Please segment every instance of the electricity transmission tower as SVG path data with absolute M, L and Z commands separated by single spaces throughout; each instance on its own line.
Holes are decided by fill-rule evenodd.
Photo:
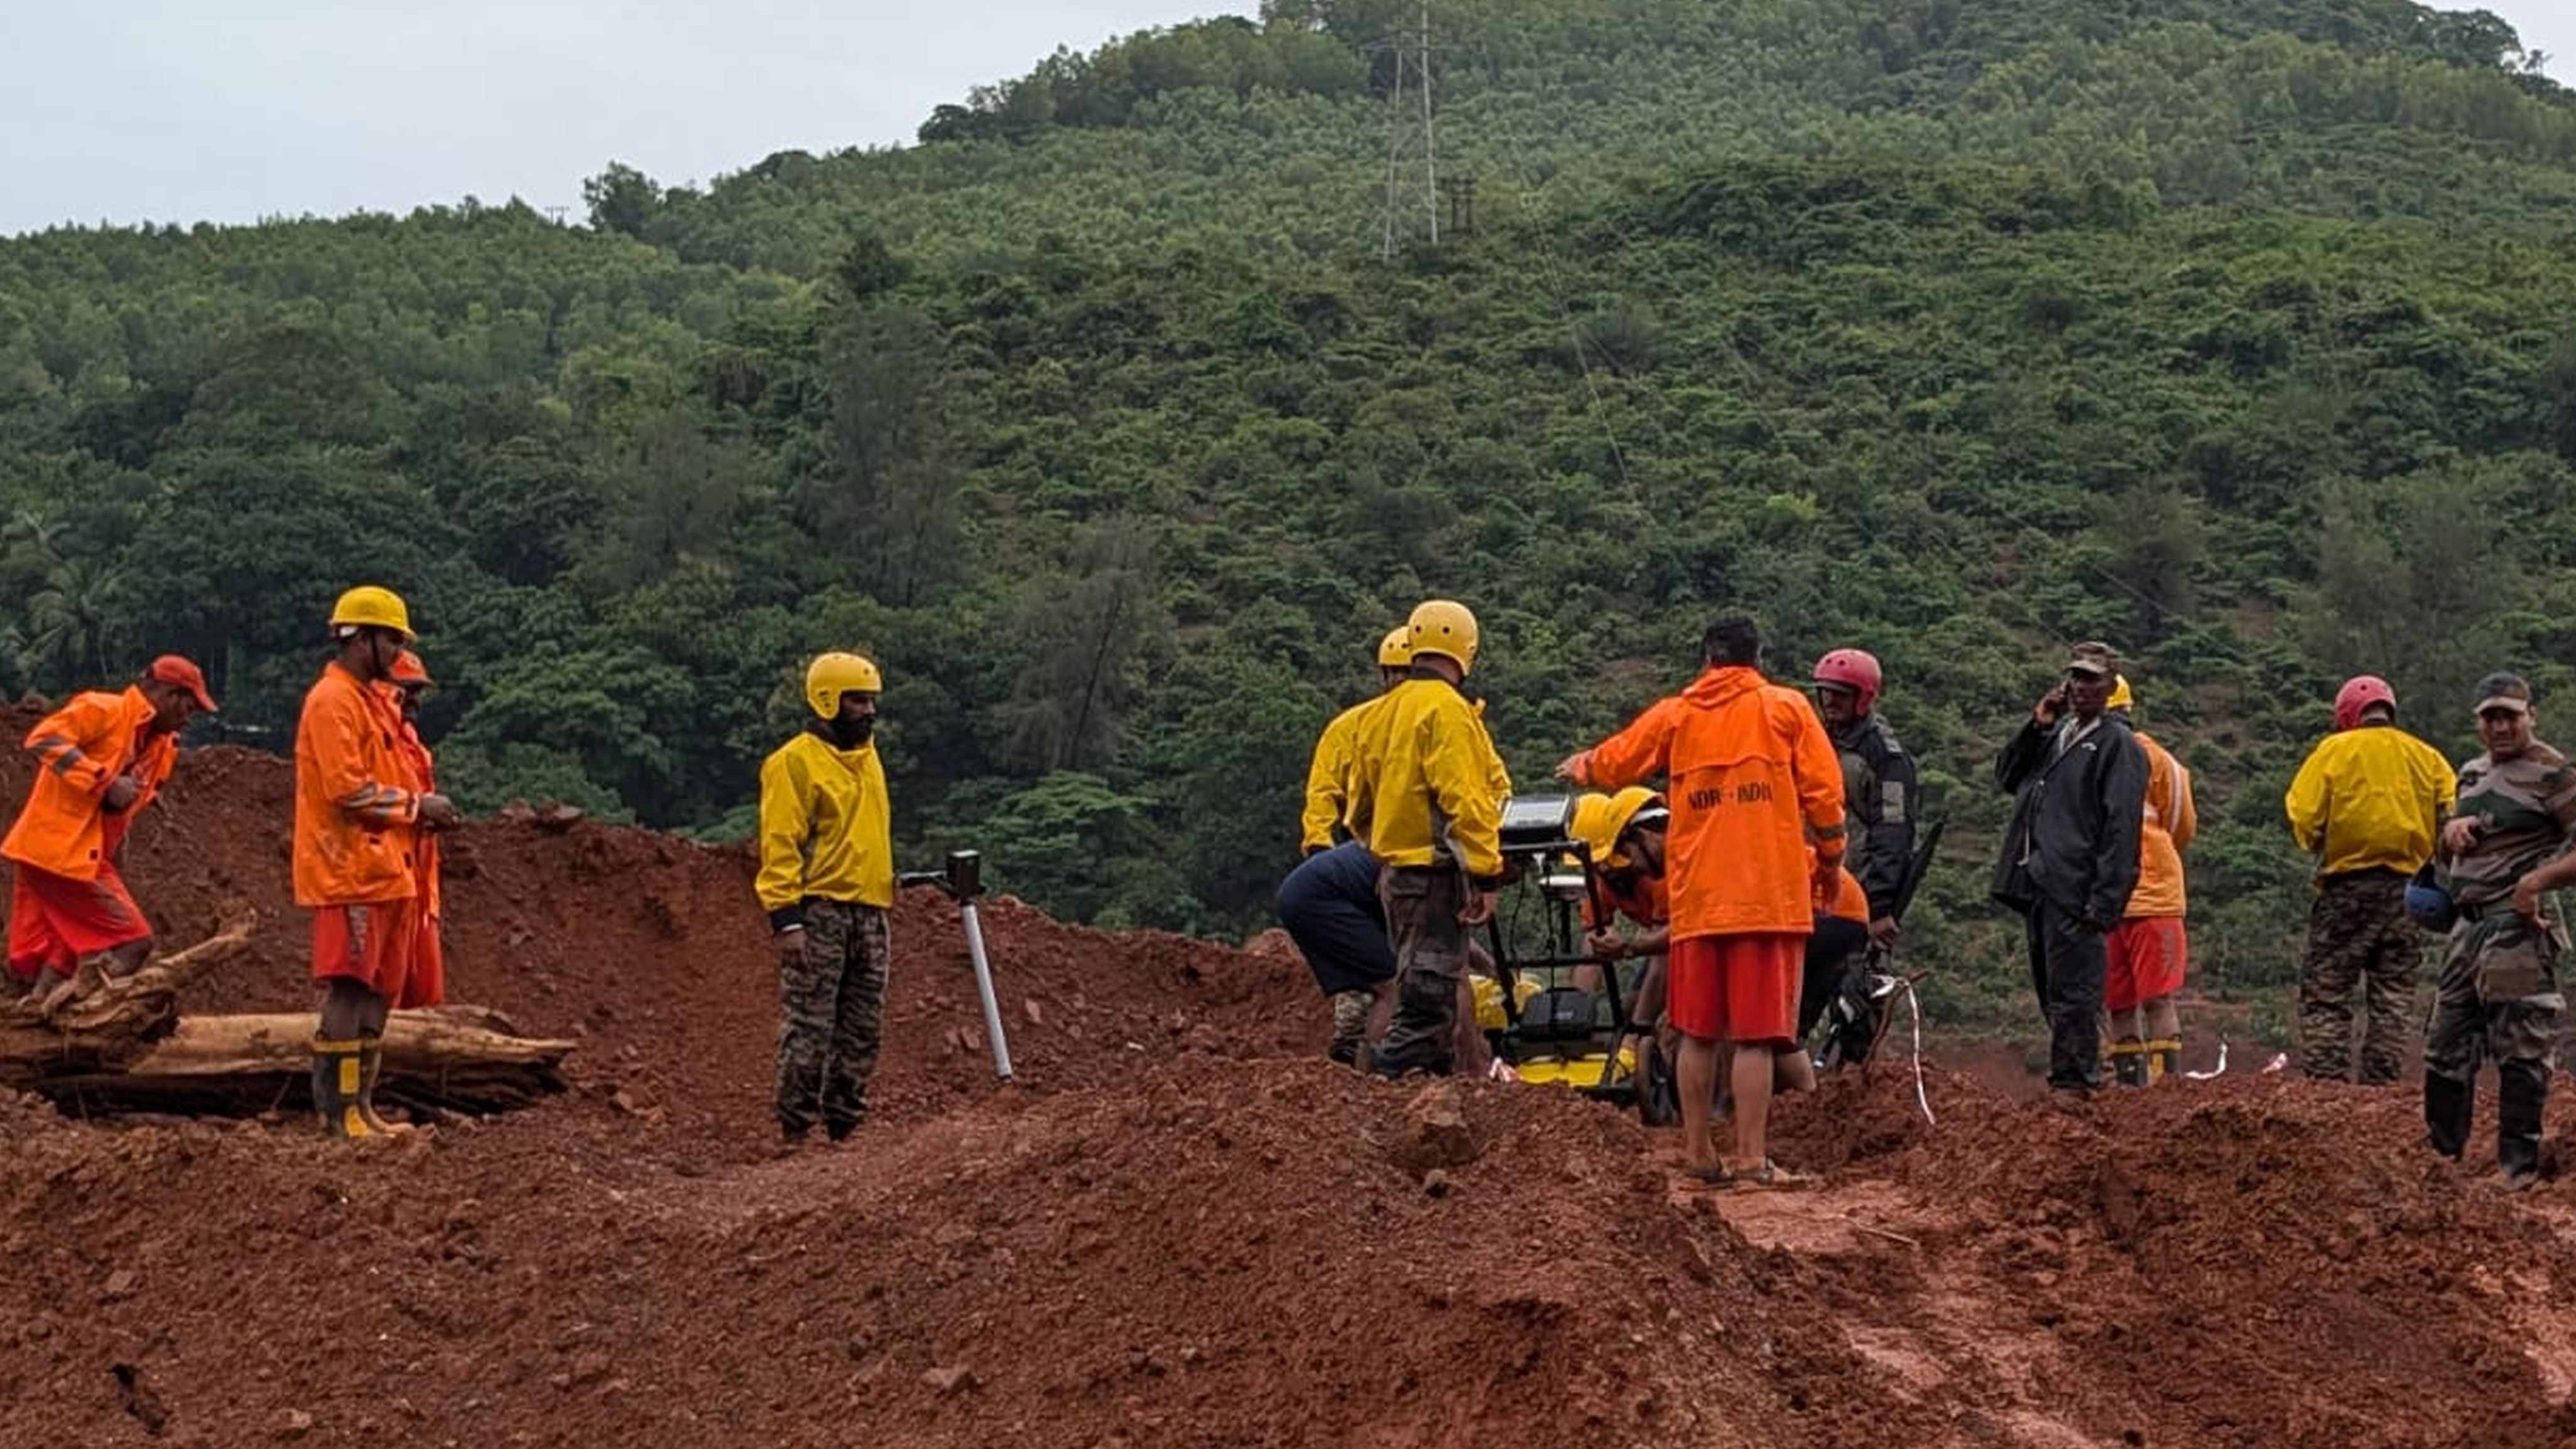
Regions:
M 1389 94 L 1389 137 L 1386 190 L 1382 222 L 1382 259 L 1391 260 L 1416 238 L 1437 246 L 1441 228 L 1441 200 L 1434 135 L 1429 0 L 1421 0 L 1409 34 L 1400 23 L 1386 45 L 1392 62 L 1392 82 Z

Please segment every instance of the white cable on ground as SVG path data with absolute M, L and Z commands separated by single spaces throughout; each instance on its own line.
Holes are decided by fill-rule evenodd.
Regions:
M 2188 1071 L 2184 1073 L 2187 1079 L 2197 1081 L 2209 1080 L 2221 1075 L 2227 1070 L 2228 1054 L 2228 1045 L 2226 1039 L 2222 1037 L 2215 1067 L 2208 1071 Z
M 1921 1013 L 1913 981 L 1907 980 L 1904 985 L 1908 1000 L 1912 1039 L 1912 1064 L 1918 1103 L 1928 1127 L 1937 1125 L 1926 1093 L 1923 1069 L 1921 1031 Z

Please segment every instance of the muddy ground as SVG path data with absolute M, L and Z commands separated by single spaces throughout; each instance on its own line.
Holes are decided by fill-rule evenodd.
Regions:
M 1822 1175 L 1802 1193 L 1688 1191 L 1668 1136 L 1554 1090 L 1480 1083 L 1439 1090 L 1368 1082 L 1321 1062 L 1324 1016 L 1294 958 L 1161 936 L 1092 933 L 995 899 L 985 916 L 1021 1081 L 994 1083 L 953 907 L 917 891 L 900 907 L 888 1046 L 871 1125 L 845 1146 L 777 1157 L 768 1112 L 774 980 L 743 854 L 630 831 L 524 820 L 475 822 L 449 848 L 451 993 L 580 1043 L 572 1092 L 540 1108 L 364 1149 L 323 1142 L 303 1120 L 76 1122 L 26 1099 L 0 1104 L 0 1444 L 917 1445 L 1508 1445 L 2531 1446 L 2576 1443 L 2576 1194 L 2562 1181 L 2509 1197 L 2486 1161 L 2455 1169 L 2420 1151 L 2409 1098 L 2236 1072 L 2064 1110 L 1935 1061 L 1926 1126 L 1900 1063 L 1839 1080 L 1785 1110 L 1780 1157 Z M 194 753 L 132 842 L 127 873 L 175 942 L 203 933 L 236 901 L 262 911 L 257 950 L 198 987 L 192 1011 L 304 1007 L 302 921 L 286 902 L 287 766 L 222 747 Z M 23 756 L 0 756 L 0 802 L 24 797 Z

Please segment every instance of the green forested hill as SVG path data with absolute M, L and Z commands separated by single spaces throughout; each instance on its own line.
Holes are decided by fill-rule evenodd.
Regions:
M 60 691 L 178 646 L 212 661 L 230 725 L 283 743 L 331 595 L 364 578 L 407 592 L 443 688 L 430 713 L 446 772 L 472 805 L 549 793 L 663 826 L 741 829 L 756 757 L 790 722 L 798 657 L 853 644 L 883 657 L 900 833 L 912 845 L 981 844 L 1000 883 L 1067 915 L 1225 931 L 1256 925 L 1293 848 L 1295 790 L 1315 727 L 1365 685 L 1368 645 L 1424 593 L 1454 593 L 1481 612 L 1496 735 L 1525 779 L 1680 679 L 1710 614 L 1748 606 L 1768 622 L 1780 671 L 1852 642 L 1889 661 L 1889 712 L 1941 787 L 1957 844 L 1919 932 L 1955 1016 L 2014 978 L 1981 897 L 1983 852 L 2002 816 L 1985 765 L 2068 639 L 2107 636 L 2133 655 L 2145 720 L 2202 778 L 2194 929 L 2222 986 L 2284 977 L 2304 871 L 2277 824 L 2279 791 L 2344 670 L 2387 672 L 2445 748 L 2461 747 L 2466 683 L 2500 663 L 2531 670 L 2549 702 L 2575 687 L 2576 101 L 2531 73 L 2500 23 L 2380 0 L 2244 3 L 1455 0 L 1436 9 L 1443 168 L 1478 181 L 1477 228 L 1387 267 L 1375 259 L 1388 5 L 1318 0 L 1136 38 L 943 107 L 907 151 L 775 156 L 697 193 L 612 167 L 591 183 L 592 226 L 556 227 L 516 203 L 233 229 L 51 232 L 0 243 L 0 687 Z

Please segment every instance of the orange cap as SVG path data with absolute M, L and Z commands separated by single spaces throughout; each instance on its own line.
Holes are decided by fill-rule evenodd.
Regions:
M 199 709 L 207 713 L 217 713 L 217 706 L 208 689 L 202 669 L 186 657 L 174 654 L 165 654 L 154 659 L 146 668 L 143 677 L 149 680 L 179 687 L 189 692 Z

